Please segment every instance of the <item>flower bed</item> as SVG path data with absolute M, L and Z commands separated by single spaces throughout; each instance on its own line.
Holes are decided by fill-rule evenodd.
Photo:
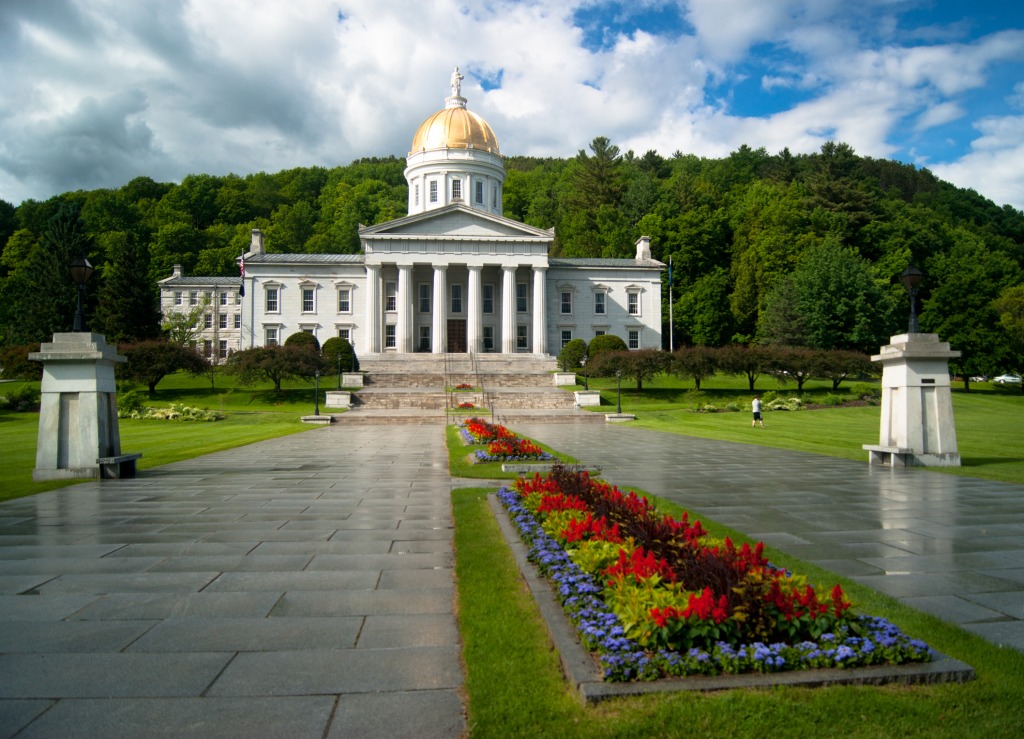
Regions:
M 584 646 L 596 655 L 607 682 L 689 675 L 858 667 L 868 665 L 930 661 L 931 652 L 925 643 L 908 638 L 886 620 L 856 614 L 838 584 L 823 594 L 801 577 L 772 566 L 763 555 L 763 544 L 736 546 L 729 539 L 715 540 L 696 522 L 660 515 L 646 499 L 590 479 L 587 474 L 556 468 L 549 476 L 518 480 L 513 491 L 503 487 L 498 495 L 529 550 L 529 558 L 550 579 Z
M 486 449 L 476 451 L 474 455 L 479 462 L 546 461 L 556 459 L 530 440 L 523 439 L 503 426 L 488 423 L 478 418 L 472 418 L 464 421 L 461 431 L 464 440 L 470 444 L 487 444 Z
M 462 410 L 466 410 L 475 409 L 475 404 L 471 402 L 463 402 L 458 404 L 458 409 Z

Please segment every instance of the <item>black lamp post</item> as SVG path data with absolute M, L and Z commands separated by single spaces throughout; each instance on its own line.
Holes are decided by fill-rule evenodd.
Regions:
M 340 350 L 337 355 L 338 370 L 337 379 L 337 390 L 342 390 L 341 378 L 342 380 L 342 366 L 341 368 L 342 360 L 342 356 Z
M 314 413 L 315 417 L 320 415 L 319 402 L 319 380 L 320 372 L 318 368 L 315 372 L 315 408 Z
M 908 333 L 920 333 L 916 308 L 916 302 L 919 286 L 924 274 L 921 270 L 911 263 L 901 275 L 901 281 L 908 292 L 910 297 L 910 312 Z
M 94 268 L 85 257 L 80 256 L 71 262 L 69 267 L 72 278 L 77 288 L 77 306 L 74 318 L 73 327 L 72 331 L 76 333 L 85 331 L 85 326 L 83 304 L 83 300 L 85 285 L 93 272 Z
M 617 414 L 621 415 L 621 379 L 622 373 L 621 369 L 616 370 L 617 386 Z
M 587 358 L 588 357 L 584 356 L 581 361 L 582 361 L 582 365 L 584 370 L 585 384 L 585 390 L 589 390 L 588 380 L 588 376 L 586 368 L 587 362 Z

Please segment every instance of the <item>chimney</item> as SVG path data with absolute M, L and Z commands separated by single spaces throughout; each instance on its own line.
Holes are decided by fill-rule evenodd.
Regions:
M 264 253 L 264 235 L 260 229 L 252 229 L 251 234 L 251 248 L 249 253 L 254 254 L 260 254 Z
M 172 270 L 172 278 L 179 278 L 183 276 L 183 270 L 181 264 L 174 264 Z
M 646 261 L 652 259 L 649 236 L 641 236 L 636 242 L 636 261 Z

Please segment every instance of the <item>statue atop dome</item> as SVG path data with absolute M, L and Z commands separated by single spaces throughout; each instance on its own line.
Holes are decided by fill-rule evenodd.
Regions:
M 451 91 L 453 97 L 461 97 L 461 81 L 465 78 L 459 71 L 458 65 L 456 66 L 451 76 L 450 83 Z

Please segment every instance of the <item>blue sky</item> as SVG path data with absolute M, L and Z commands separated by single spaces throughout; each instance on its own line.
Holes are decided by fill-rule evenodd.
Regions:
M 1024 210 L 1024 3 L 1013 0 L 638 0 L 627 2 L 584 0 L 295 0 L 4 0 L 0 5 L 0 198 L 15 204 L 69 190 L 119 186 L 139 175 L 177 182 L 188 173 L 241 174 L 303 166 L 336 166 L 364 156 L 405 155 L 418 124 L 443 105 L 452 66 L 460 65 L 468 106 L 493 125 L 504 154 L 570 157 L 597 136 L 607 136 L 622 149 L 721 157 L 743 145 L 809 153 L 831 138 L 847 142 L 861 155 L 911 162 L 996 201 Z

